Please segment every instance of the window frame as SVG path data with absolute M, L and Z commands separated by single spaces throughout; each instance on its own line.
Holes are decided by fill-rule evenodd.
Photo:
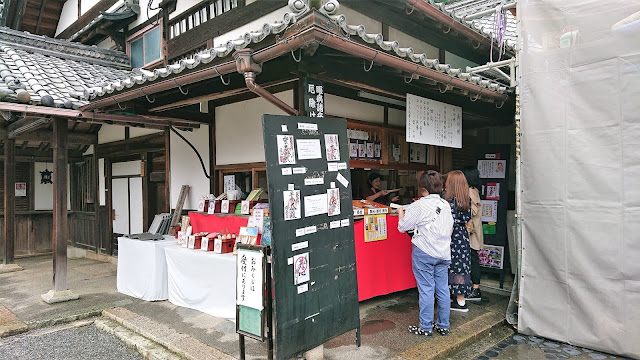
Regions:
M 159 37 L 160 41 L 159 46 L 160 57 L 157 59 L 147 63 L 145 62 L 141 69 L 147 69 L 152 68 L 163 62 L 165 58 L 165 55 L 163 50 L 165 47 L 165 43 L 163 29 L 163 24 L 160 18 L 156 24 L 151 24 L 143 28 L 127 38 L 126 42 L 127 46 L 127 54 L 131 63 L 131 44 L 136 41 L 142 39 L 143 44 L 142 48 L 143 54 L 143 60 L 144 62 L 145 50 L 145 43 L 144 36 L 156 29 L 159 29 Z

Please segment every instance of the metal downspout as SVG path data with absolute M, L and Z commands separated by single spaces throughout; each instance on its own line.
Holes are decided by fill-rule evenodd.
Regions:
M 288 114 L 293 116 L 298 115 L 298 111 L 282 101 L 274 95 L 270 93 L 255 82 L 256 74 L 253 72 L 245 72 L 244 76 L 247 87 L 251 92 L 263 98 L 274 105 Z
M 523 38 L 522 33 L 521 20 L 517 18 L 517 29 L 518 43 L 515 55 L 516 60 L 511 73 L 515 73 L 515 79 L 516 83 L 515 90 L 515 150 L 516 162 L 515 166 L 516 174 L 515 194 L 516 220 L 516 250 L 517 260 L 515 277 L 510 299 L 506 314 L 506 321 L 517 329 L 520 304 L 520 292 L 522 268 L 522 252 L 523 248 L 522 237 L 522 195 L 521 142 L 522 138 L 521 129 L 520 92 L 520 55 L 523 45 Z M 521 14 L 521 5 L 518 1 L 516 14 Z

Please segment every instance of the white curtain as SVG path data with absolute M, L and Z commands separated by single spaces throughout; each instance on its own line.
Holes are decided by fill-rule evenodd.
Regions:
M 520 52 L 521 89 L 523 257 L 518 328 L 523 333 L 541 336 L 577 345 L 640 359 L 640 0 L 520 0 L 517 17 L 521 21 Z

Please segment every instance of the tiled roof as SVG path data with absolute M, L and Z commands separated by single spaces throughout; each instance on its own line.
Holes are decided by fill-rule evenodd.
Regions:
M 233 51 L 245 48 L 252 43 L 258 43 L 265 39 L 268 35 L 281 33 L 290 26 L 296 23 L 299 19 L 310 11 L 305 2 L 298 0 L 289 0 L 289 6 L 292 12 L 285 14 L 283 20 L 272 23 L 266 23 L 259 29 L 247 33 L 236 40 L 232 40 L 221 46 L 204 50 L 191 58 L 182 60 L 166 67 L 153 70 L 136 69 L 131 77 L 111 82 L 91 93 L 91 100 L 130 88 L 136 85 L 140 85 L 173 75 L 181 72 L 185 69 L 192 69 L 212 61 L 216 58 L 221 58 L 231 55 Z M 425 53 L 418 53 L 409 47 L 403 47 L 396 41 L 383 41 L 383 34 L 373 34 L 367 33 L 364 25 L 348 25 L 345 15 L 335 15 L 340 7 L 337 0 L 328 0 L 320 11 L 326 15 L 335 23 L 351 35 L 357 35 L 366 42 L 377 46 L 386 51 L 392 51 L 399 56 L 440 72 L 500 93 L 504 93 L 510 90 L 505 85 L 495 81 L 487 79 L 475 74 L 465 73 L 462 69 L 454 68 L 447 64 L 440 64 L 438 59 L 429 59 Z
M 134 21 L 137 16 L 140 12 L 140 8 L 137 3 L 133 4 L 125 0 L 124 4 L 112 12 L 101 11 L 99 15 L 83 28 L 76 33 L 70 36 L 68 40 L 72 41 L 76 41 L 78 37 L 94 29 L 99 25 L 107 21 L 113 21 L 111 22 L 119 21 L 123 23 L 122 20 L 131 19 L 125 23 L 127 24 Z
M 130 76 L 126 54 L 90 46 L 81 45 L 20 32 L 6 28 L 0 28 L 0 101 L 18 102 L 19 94 L 23 90 L 28 93 L 29 97 L 20 98 L 24 103 L 57 107 L 76 108 L 87 104 L 91 89 L 102 88 L 105 84 Z
M 444 2 L 436 3 L 432 0 L 419 0 L 428 2 L 433 6 L 439 9 L 450 16 L 454 19 L 490 39 L 492 35 L 494 26 L 494 13 L 487 14 L 476 19 L 468 20 L 464 16 L 472 15 L 487 10 L 494 9 L 499 5 L 513 5 L 516 0 L 469 0 L 455 1 L 448 4 Z M 517 40 L 516 20 L 510 11 L 506 11 L 507 28 L 503 39 L 504 43 L 509 50 L 513 50 L 516 46 Z

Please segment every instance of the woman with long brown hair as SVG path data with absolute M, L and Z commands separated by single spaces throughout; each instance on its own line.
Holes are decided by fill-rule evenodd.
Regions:
M 469 190 L 469 186 L 463 173 L 458 170 L 448 172 L 445 187 L 445 199 L 448 200 L 451 207 L 454 223 L 451 241 L 451 264 L 449 270 L 449 286 L 452 297 L 456 296 L 451 307 L 452 311 L 468 312 L 468 308 L 465 301 L 465 297 L 470 291 L 470 272 L 471 268 L 470 255 L 469 235 L 467 230 L 466 223 L 471 220 L 471 204 Z

